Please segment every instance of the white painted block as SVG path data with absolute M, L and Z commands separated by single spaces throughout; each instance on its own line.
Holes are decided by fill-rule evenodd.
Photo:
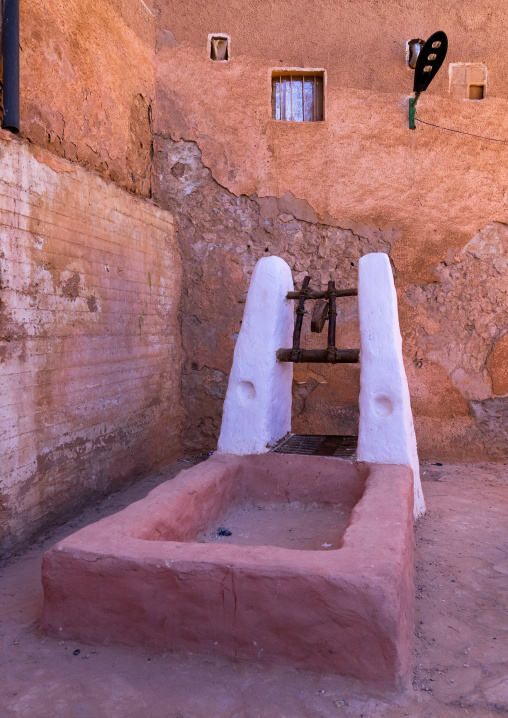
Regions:
M 291 427 L 291 413 L 293 365 L 288 362 L 277 362 L 276 349 L 292 346 L 294 317 L 293 300 L 286 300 L 287 292 L 294 290 L 290 267 L 280 258 L 273 256 L 260 259 L 254 269 L 247 297 L 243 320 L 237 341 L 224 405 L 221 431 L 218 443 L 218 452 L 237 454 L 263 453 L 269 450 L 269 446 L 287 434 Z
M 371 253 L 359 259 L 358 297 L 361 343 L 360 408 L 358 460 L 386 464 L 403 464 L 412 467 L 414 479 L 414 514 L 415 518 L 425 513 L 425 503 L 421 487 L 417 449 L 408 385 L 402 357 L 402 342 L 399 325 L 396 293 L 389 258 L 385 253 Z

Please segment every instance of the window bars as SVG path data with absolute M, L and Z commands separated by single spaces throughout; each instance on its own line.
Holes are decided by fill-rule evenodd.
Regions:
M 272 117 L 279 120 L 300 122 L 307 121 L 322 121 L 324 116 L 323 109 L 323 75 L 285 74 L 273 74 L 272 79 Z

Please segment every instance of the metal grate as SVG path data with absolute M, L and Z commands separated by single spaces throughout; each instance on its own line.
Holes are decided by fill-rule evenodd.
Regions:
M 281 441 L 272 451 L 276 453 L 305 455 L 322 456 L 329 456 L 343 458 L 351 458 L 355 456 L 358 440 L 358 436 L 329 436 L 299 435 L 295 434 Z
M 308 121 L 323 121 L 323 74 L 295 74 L 281 71 L 281 73 L 274 73 L 272 77 L 272 117 L 278 120 L 303 122 Z

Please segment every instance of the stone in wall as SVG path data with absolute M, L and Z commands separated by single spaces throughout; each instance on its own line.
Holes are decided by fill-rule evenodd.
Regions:
M 220 426 L 222 407 L 236 339 L 241 323 L 246 293 L 253 268 L 260 257 L 274 255 L 282 257 L 290 266 L 295 282 L 299 284 L 308 273 L 315 288 L 325 288 L 328 281 L 333 278 L 339 287 L 357 286 L 357 260 L 366 252 L 390 250 L 391 233 L 378 230 L 365 231 L 365 236 L 321 221 L 308 203 L 287 193 L 282 197 L 236 196 L 215 181 L 210 170 L 204 166 L 197 144 L 159 136 L 154 141 L 153 193 L 155 201 L 175 213 L 184 272 L 182 307 L 182 342 L 184 354 L 182 381 L 182 400 L 186 415 L 184 434 L 187 450 L 215 449 Z M 304 433 L 357 434 L 359 379 L 359 368 L 354 366 L 337 366 L 295 366 L 295 396 L 292 429 Z M 338 301 L 337 345 L 346 348 L 359 347 L 356 298 L 345 298 Z M 310 335 L 310 318 L 306 317 L 302 334 L 302 345 L 309 347 L 326 346 L 326 334 Z
M 61 520 L 95 495 L 106 493 L 173 460 L 180 452 L 180 330 L 178 317 L 181 287 L 181 265 L 171 213 L 133 196 L 88 171 L 0 131 L 0 383 L 0 547 L 7 554 L 56 519 Z

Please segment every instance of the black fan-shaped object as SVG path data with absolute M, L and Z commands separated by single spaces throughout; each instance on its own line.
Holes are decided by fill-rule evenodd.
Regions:
M 419 54 L 415 69 L 413 92 L 418 93 L 426 90 L 440 68 L 446 56 L 448 45 L 448 40 L 446 34 L 442 31 L 438 31 L 430 36 L 430 37 L 425 43 Z

